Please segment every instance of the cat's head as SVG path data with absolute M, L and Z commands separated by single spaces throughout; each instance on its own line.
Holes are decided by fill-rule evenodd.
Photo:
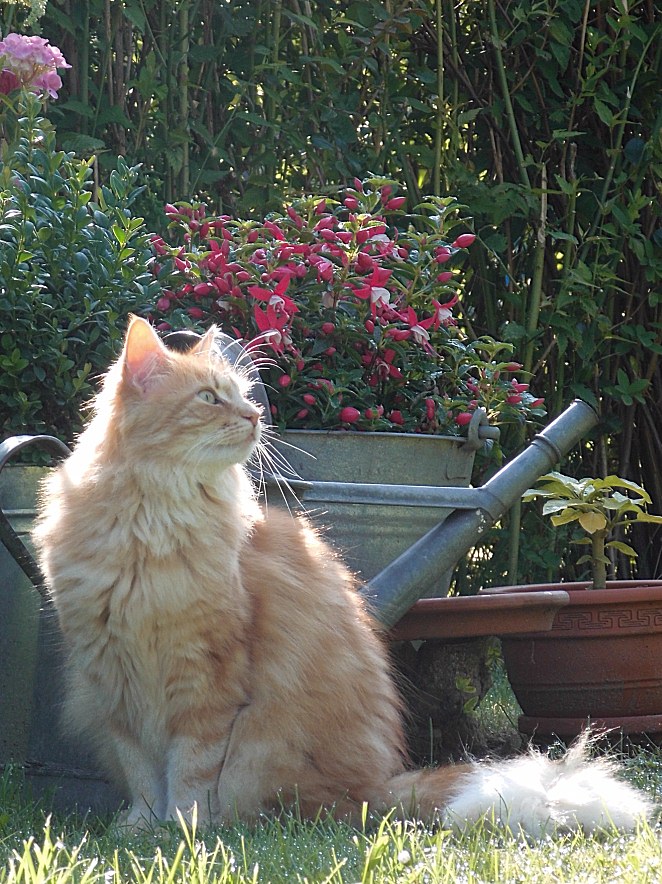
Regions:
M 222 357 L 215 346 L 213 328 L 198 343 L 185 353 L 169 350 L 146 320 L 132 316 L 119 360 L 107 376 L 103 398 L 111 407 L 109 433 L 115 433 L 117 444 L 130 447 L 134 457 L 139 449 L 142 456 L 168 461 L 173 465 L 221 468 L 248 460 L 259 441 L 261 430 L 260 409 L 246 397 L 250 383 Z

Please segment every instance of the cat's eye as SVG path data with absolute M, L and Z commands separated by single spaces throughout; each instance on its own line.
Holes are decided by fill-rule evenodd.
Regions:
M 218 404 L 221 402 L 211 389 L 203 389 L 197 392 L 197 396 L 203 401 L 209 404 Z

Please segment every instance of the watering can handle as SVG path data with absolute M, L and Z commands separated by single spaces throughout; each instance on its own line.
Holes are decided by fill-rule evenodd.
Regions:
M 498 441 L 500 437 L 500 432 L 499 428 L 489 424 L 486 411 L 482 406 L 475 409 L 467 428 L 467 437 L 462 447 L 465 451 L 477 451 L 482 448 L 486 440 Z
M 45 581 L 42 573 L 30 552 L 13 528 L 4 512 L 0 506 L 0 540 L 41 595 L 45 597 Z M 68 456 L 71 452 L 65 444 L 55 437 L 47 435 L 22 435 L 9 438 L 0 443 L 0 471 L 5 467 L 12 457 L 29 445 L 34 445 L 56 456 Z

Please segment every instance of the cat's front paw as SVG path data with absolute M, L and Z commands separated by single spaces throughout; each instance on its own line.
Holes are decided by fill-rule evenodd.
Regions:
M 147 807 L 143 805 L 134 805 L 118 815 L 115 824 L 117 828 L 125 832 L 153 832 L 160 822 L 154 813 Z
M 193 804 L 186 809 L 175 804 L 168 808 L 165 819 L 169 822 L 175 822 L 180 826 L 191 829 L 204 828 L 214 825 L 216 821 L 216 816 L 207 805 L 201 805 L 198 801 L 194 801 Z M 204 810 L 200 809 L 204 806 Z

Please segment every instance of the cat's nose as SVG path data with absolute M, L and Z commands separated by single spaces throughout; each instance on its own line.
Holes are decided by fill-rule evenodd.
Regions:
M 252 412 L 247 412 L 242 415 L 255 427 L 258 422 L 260 417 L 259 412 L 255 411 L 250 411 Z

